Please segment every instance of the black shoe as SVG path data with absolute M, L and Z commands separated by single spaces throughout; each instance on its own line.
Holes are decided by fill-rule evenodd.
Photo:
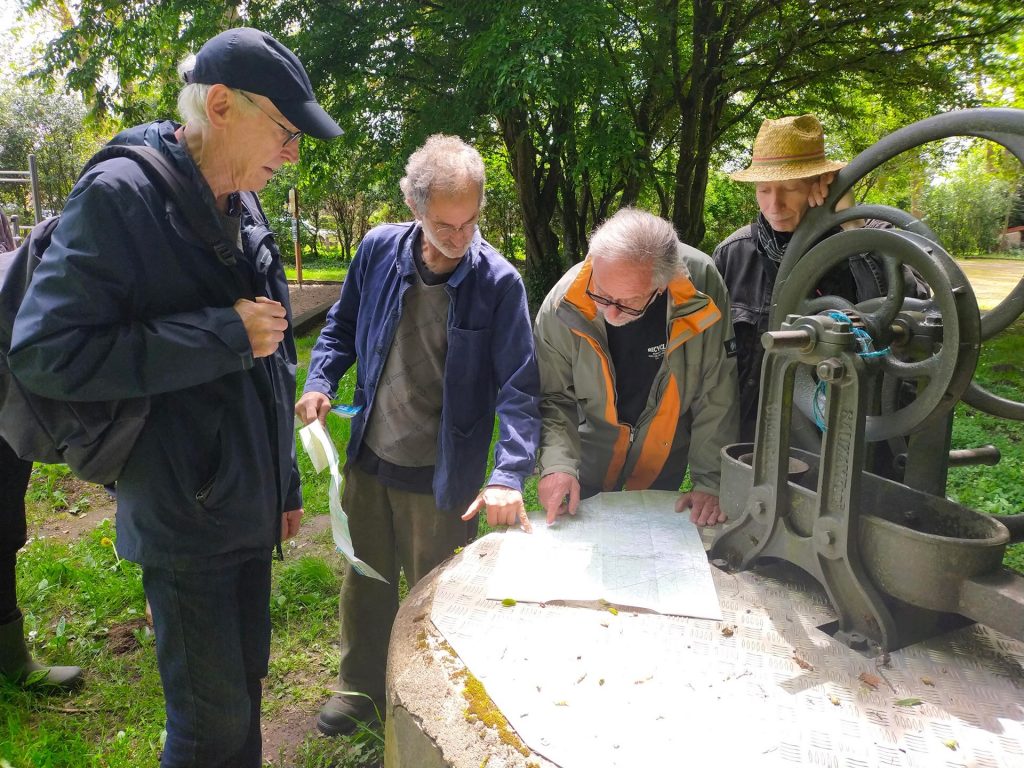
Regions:
M 352 734 L 361 728 L 377 728 L 381 723 L 380 711 L 369 697 L 350 694 L 335 694 L 321 708 L 316 719 L 317 728 L 321 733 L 332 737 Z

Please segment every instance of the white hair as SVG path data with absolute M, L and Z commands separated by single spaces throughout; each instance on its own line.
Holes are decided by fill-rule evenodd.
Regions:
M 485 179 L 484 163 L 478 151 L 458 137 L 434 134 L 408 158 L 404 175 L 400 182 L 401 191 L 419 216 L 425 215 L 431 194 L 438 192 L 445 195 L 455 195 L 471 189 L 479 190 L 481 209 L 485 201 L 484 183 Z
M 678 237 L 672 224 L 664 219 L 642 210 L 629 207 L 621 209 L 597 228 L 591 235 L 588 256 L 605 260 L 625 260 L 640 264 L 650 264 L 653 271 L 653 282 L 659 288 L 664 288 L 677 276 L 688 276 Z
M 177 98 L 177 109 L 183 123 L 201 127 L 208 126 L 209 120 L 206 111 L 206 100 L 211 84 L 191 83 L 184 85 Z M 195 65 L 196 58 L 194 54 L 185 58 L 177 67 L 178 74 L 185 80 L 187 74 L 191 72 Z M 236 104 L 244 111 L 251 111 L 259 108 L 244 99 L 236 99 Z M 234 92 L 238 89 L 230 89 Z

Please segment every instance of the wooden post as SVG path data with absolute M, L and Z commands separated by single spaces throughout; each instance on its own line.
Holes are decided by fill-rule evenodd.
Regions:
M 289 190 L 289 205 L 292 215 L 292 235 L 293 239 L 296 268 L 296 277 L 299 288 L 301 289 L 303 284 L 302 269 L 302 260 L 299 230 L 299 206 L 297 188 L 294 187 Z
M 38 224 L 42 219 L 41 201 L 36 157 L 33 153 L 28 155 L 29 167 L 29 179 L 33 203 L 34 223 Z

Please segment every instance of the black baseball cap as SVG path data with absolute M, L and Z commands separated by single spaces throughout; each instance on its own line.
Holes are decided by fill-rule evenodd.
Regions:
M 220 33 L 204 44 L 197 54 L 193 70 L 185 74 L 186 83 L 219 84 L 267 97 L 286 118 L 305 134 L 321 139 L 329 139 L 342 135 L 342 130 L 324 109 L 316 102 L 308 75 L 295 54 L 270 35 L 254 28 L 238 27 Z

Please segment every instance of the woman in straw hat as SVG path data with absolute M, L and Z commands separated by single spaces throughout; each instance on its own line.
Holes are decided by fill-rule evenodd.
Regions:
M 714 250 L 713 259 L 723 277 L 731 298 L 731 311 L 736 337 L 740 395 L 740 419 L 741 441 L 753 441 L 755 432 L 763 351 L 759 340 L 762 333 L 767 330 L 772 294 L 778 269 L 793 232 L 809 208 L 823 203 L 834 174 L 846 164 L 825 157 L 823 132 L 819 120 L 810 114 L 763 121 L 754 143 L 750 167 L 729 175 L 734 181 L 753 183 L 760 213 L 754 222 L 735 231 Z M 881 262 L 869 254 L 858 254 L 829 272 L 816 287 L 817 295 L 838 295 L 855 303 L 884 295 L 887 287 Z M 908 296 L 926 296 L 907 269 Z M 836 208 L 852 205 L 852 198 L 846 195 Z M 863 226 L 888 227 L 884 222 L 868 221 Z M 840 231 L 838 227 L 826 237 Z

